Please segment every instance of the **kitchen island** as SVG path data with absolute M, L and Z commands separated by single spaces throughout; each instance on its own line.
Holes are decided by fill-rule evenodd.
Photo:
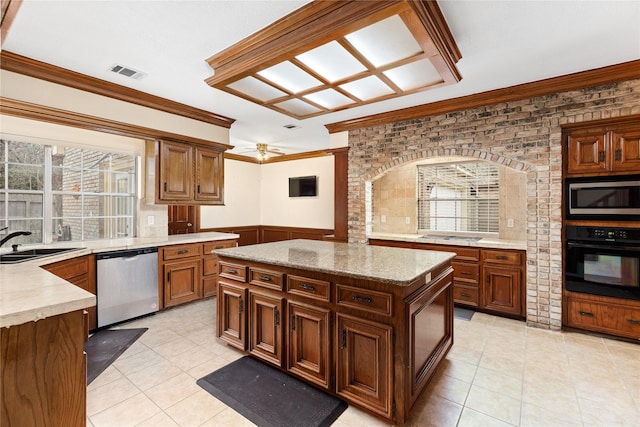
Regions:
M 292 240 L 218 250 L 219 261 L 217 312 L 217 335 L 225 342 L 336 396 L 394 423 L 405 423 L 412 407 L 453 344 L 453 332 L 452 253 L 306 240 Z

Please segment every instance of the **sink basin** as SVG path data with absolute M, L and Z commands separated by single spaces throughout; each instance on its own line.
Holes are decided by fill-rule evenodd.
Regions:
M 0 264 L 11 264 L 44 257 L 54 255 L 65 252 L 70 251 L 76 250 L 79 248 L 41 248 L 37 249 L 32 249 L 5 253 L 0 255 Z
M 423 235 L 422 238 L 438 240 L 462 241 L 467 242 L 476 242 L 482 239 L 482 237 L 475 237 L 453 236 L 431 235 Z

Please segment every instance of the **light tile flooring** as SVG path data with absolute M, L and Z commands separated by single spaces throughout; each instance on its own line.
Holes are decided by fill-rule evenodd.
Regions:
M 455 320 L 455 343 L 438 374 L 415 405 L 408 426 L 451 426 L 640 426 L 640 344 L 622 342 L 583 334 L 551 332 L 527 327 L 522 322 L 476 313 L 471 321 Z M 148 331 L 88 387 L 87 413 L 89 426 L 243 426 L 252 424 L 196 385 L 197 379 L 242 356 L 240 352 L 230 349 L 215 338 L 215 298 L 169 310 L 119 327 L 149 327 Z M 336 427 L 383 426 L 387 424 L 351 406 L 335 422 Z

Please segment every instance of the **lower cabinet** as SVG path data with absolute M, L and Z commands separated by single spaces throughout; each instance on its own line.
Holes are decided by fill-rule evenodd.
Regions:
M 565 326 L 587 330 L 640 340 L 640 301 L 622 299 L 600 296 L 577 293 L 565 291 L 565 301 L 563 313 Z
M 484 280 L 483 308 L 509 314 L 520 315 L 522 311 L 521 302 L 521 294 L 520 269 L 515 269 L 499 268 L 491 266 L 483 267 Z
M 331 319 L 331 310 L 306 304 L 288 301 L 289 332 L 287 370 L 307 380 L 324 388 L 329 388 L 331 381 L 331 356 L 329 343 L 331 335 L 330 327 Z
M 337 326 L 339 346 L 337 362 L 337 369 L 336 390 L 338 395 L 350 401 L 358 403 L 367 409 L 388 417 L 392 415 L 393 382 L 391 373 L 392 367 L 393 349 L 392 342 L 393 330 L 392 326 L 367 321 L 349 316 L 337 314 Z
M 432 272 L 428 283 L 422 275 L 410 287 L 395 286 L 373 280 L 359 279 L 234 259 L 226 256 L 220 256 L 217 286 L 217 335 L 224 342 L 368 411 L 393 423 L 405 423 L 412 405 L 424 389 L 453 343 L 453 269 L 447 264 Z
M 200 278 L 201 260 L 197 259 L 168 263 L 164 264 L 164 276 L 165 280 L 164 293 L 164 307 L 168 307 L 196 300 L 202 298 L 202 291 Z

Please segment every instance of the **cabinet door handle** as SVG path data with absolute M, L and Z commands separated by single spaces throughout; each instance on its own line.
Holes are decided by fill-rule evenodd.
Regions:
M 267 281 L 268 282 L 272 280 L 271 277 L 262 275 L 258 277 L 260 278 L 259 279 L 263 281 Z
M 470 294 L 466 293 L 462 293 L 460 294 L 463 298 L 464 297 L 470 298 L 471 296 Z
M 640 325 L 640 320 L 632 319 L 628 319 L 627 321 L 631 324 L 636 325 Z
M 508 256 L 504 255 L 496 255 L 496 257 L 495 258 L 500 260 L 504 260 L 508 259 Z
M 188 250 L 182 249 L 183 250 L 178 250 L 177 254 L 184 254 L 188 253 Z
M 296 329 L 296 320 L 295 315 L 291 315 L 290 328 L 291 332 L 292 331 Z
M 168 191 L 167 190 L 167 184 L 168 183 L 164 182 L 164 192 Z
M 581 316 L 590 317 L 594 317 L 594 313 L 590 312 L 583 311 L 579 311 L 579 313 Z
M 301 288 L 304 290 L 312 292 L 315 292 L 316 290 L 314 286 L 303 283 L 303 284 L 300 285 L 300 289 Z
M 229 269 L 228 268 L 227 273 L 232 274 L 238 274 L 238 271 L 234 269 Z
M 605 151 L 599 151 L 599 161 L 601 162 L 605 161 Z
M 341 343 L 341 349 L 345 349 L 347 344 L 347 333 L 346 329 L 344 329 L 342 330 Z
M 351 298 L 354 300 L 360 302 L 370 303 L 372 302 L 372 298 L 358 295 L 356 295 Z
M 200 190 L 200 186 L 198 183 L 197 188 L 197 193 L 198 193 L 202 192 Z
M 280 313 L 278 309 L 275 309 L 275 324 L 276 326 L 280 325 Z
M 171 272 L 168 272 L 167 275 L 167 282 L 170 282 L 171 280 Z
M 615 160 L 617 161 L 621 161 L 622 159 L 621 153 L 621 149 L 617 149 L 616 151 L 615 149 Z
M 244 309 L 244 302 L 241 296 L 239 299 L 239 313 L 243 313 Z

